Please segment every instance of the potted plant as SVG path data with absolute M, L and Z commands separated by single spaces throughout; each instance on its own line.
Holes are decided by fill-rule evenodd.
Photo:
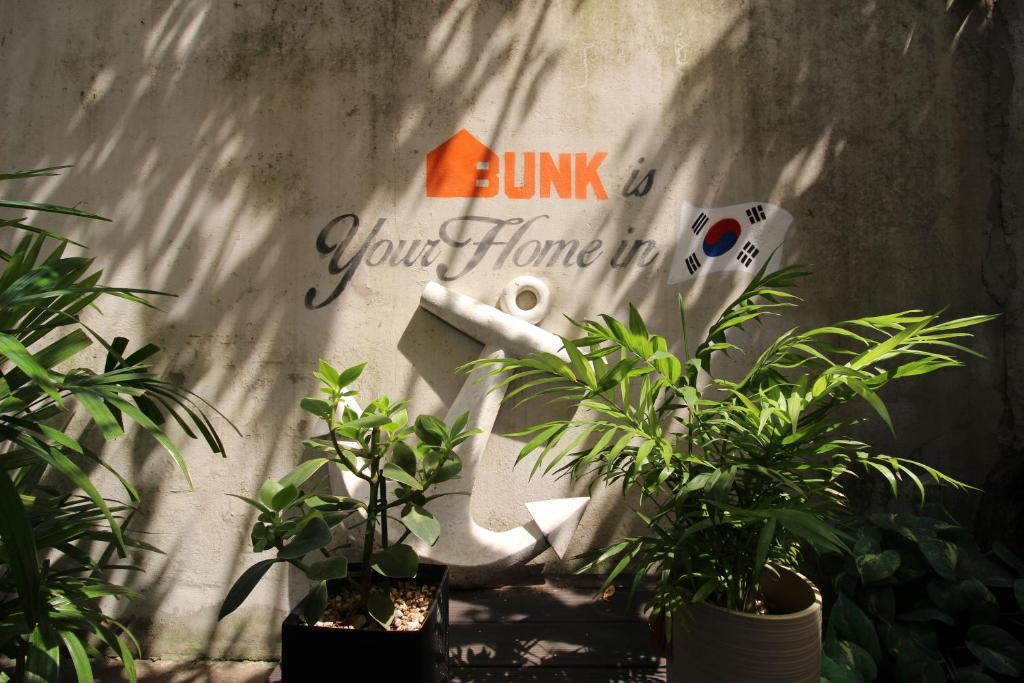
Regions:
M 302 399 L 301 407 L 327 423 L 327 435 L 303 442 L 326 455 L 305 461 L 280 479 L 264 482 L 256 499 L 237 496 L 260 512 L 250 534 L 254 551 L 276 550 L 276 557 L 257 562 L 239 577 L 223 602 L 219 619 L 233 613 L 272 566 L 282 562 L 298 568 L 312 582 L 309 592 L 282 624 L 282 672 L 285 681 L 300 682 L 320 680 L 342 670 L 348 675 L 373 674 L 388 680 L 447 681 L 447 566 L 421 564 L 415 550 L 404 541 L 412 534 L 431 546 L 439 539 L 440 525 L 424 506 L 442 494 L 429 495 L 432 486 L 458 477 L 462 465 L 453 449 L 478 431 L 465 429 L 469 414 L 463 414 L 450 426 L 433 416 L 420 416 L 410 425 L 405 402 L 392 402 L 386 395 L 374 400 L 360 413 L 347 386 L 358 378 L 365 366 L 357 365 L 340 372 L 323 360 L 315 377 L 320 380 L 322 397 Z M 328 467 L 339 467 L 369 484 L 367 501 L 323 491 Z M 349 546 L 349 531 L 362 535 L 361 562 L 350 564 L 341 551 Z M 388 519 L 403 529 L 394 544 L 388 542 Z
M 726 379 L 711 363 L 718 355 L 740 350 L 728 339 L 729 332 L 795 305 L 798 300 L 789 290 L 808 271 L 795 265 L 768 274 L 763 268 L 711 327 L 705 339 L 694 348 L 689 345 L 681 296 L 681 353 L 673 353 L 664 337 L 651 333 L 632 305 L 626 323 L 609 316 L 574 323 L 584 336 L 564 342 L 564 356 L 539 354 L 528 357 L 476 361 L 518 385 L 508 396 L 547 397 L 583 408 L 575 416 L 537 424 L 516 435 L 528 437 L 518 460 L 534 455 L 533 472 L 555 470 L 577 477 L 592 475 L 642 500 L 636 514 L 646 530 L 586 556 L 583 572 L 609 563 L 608 585 L 629 568 L 637 585 L 645 576 L 655 576 L 658 585 L 649 606 L 654 624 L 660 621 L 671 640 L 670 681 L 819 681 L 821 598 L 813 586 L 795 572 L 803 542 L 846 552 L 849 538 L 830 523 L 846 504 L 843 483 L 859 469 L 880 474 L 895 490 L 900 480 L 909 480 L 923 491 L 922 477 L 961 485 L 922 463 L 877 453 L 848 433 L 859 420 L 838 408 L 856 399 L 864 400 L 891 429 L 891 419 L 877 391 L 891 381 L 961 364 L 953 354 L 970 351 L 959 344 L 967 328 L 989 319 L 986 315 L 941 322 L 935 316 L 913 311 L 857 319 L 806 331 L 788 330 L 772 341 L 737 379 Z
M 159 292 L 105 285 L 93 259 L 74 253 L 82 245 L 43 226 L 42 219 L 52 214 L 87 220 L 107 220 L 75 208 L 0 197 L 0 226 L 6 237 L 0 258 L 0 683 L 70 680 L 86 683 L 94 681 L 93 664 L 113 652 L 121 659 L 126 680 L 135 683 L 138 643 L 127 626 L 117 619 L 114 602 L 139 596 L 125 577 L 142 571 L 140 556 L 158 551 L 131 522 L 142 497 L 112 454 L 117 447 L 145 458 L 145 449 L 122 445 L 133 429 L 145 430 L 169 453 L 191 488 L 189 469 L 170 424 L 177 424 L 188 438 L 204 440 L 212 452 L 224 454 L 224 446 L 199 397 L 155 372 L 153 359 L 160 349 L 152 344 L 132 346 L 127 338 L 104 335 L 102 321 L 89 320 L 97 303 L 113 296 L 148 307 Z M 0 181 L 26 181 L 58 175 L 64 166 L 0 174 Z M 122 500 L 113 499 L 100 471 L 121 486 Z M 26 222 L 28 212 L 39 212 L 32 225 Z

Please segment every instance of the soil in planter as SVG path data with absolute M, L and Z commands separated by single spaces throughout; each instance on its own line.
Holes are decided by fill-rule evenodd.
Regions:
M 400 582 L 392 585 L 390 595 L 395 605 L 395 616 L 386 631 L 419 631 L 426 621 L 436 592 L 436 586 L 418 584 L 413 582 Z M 344 586 L 339 594 L 329 599 L 327 608 L 315 626 L 342 629 L 384 630 L 379 624 L 362 613 L 356 611 L 359 595 L 359 586 Z
M 769 615 L 776 616 L 780 616 L 790 614 L 801 610 L 795 610 L 791 609 L 786 606 L 778 604 L 774 601 L 759 595 L 755 600 L 755 609 L 754 613 L 761 616 Z

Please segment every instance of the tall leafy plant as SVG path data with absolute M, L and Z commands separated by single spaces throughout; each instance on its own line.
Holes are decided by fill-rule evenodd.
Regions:
M 167 450 L 191 485 L 185 460 L 165 428 L 172 421 L 190 438 L 203 438 L 213 452 L 224 453 L 222 441 L 189 392 L 153 373 L 149 361 L 159 349 L 150 344 L 131 350 L 126 338 L 109 339 L 82 321 L 82 313 L 104 297 L 115 297 L 145 306 L 154 291 L 106 286 L 90 258 L 69 254 L 68 245 L 83 246 L 54 232 L 29 223 L 23 213 L 58 214 L 89 220 L 107 220 L 73 208 L 0 198 L 8 217 L 0 218 L 0 229 L 13 238 L 10 251 L 0 249 L 3 268 L 0 277 L 0 653 L 16 660 L 15 680 L 29 683 L 58 681 L 62 659 L 70 661 L 80 683 L 92 681 L 90 659 L 102 654 L 99 648 L 110 647 L 122 658 L 129 679 L 135 681 L 132 647 L 138 647 L 127 628 L 101 609 L 102 598 L 132 598 L 133 591 L 106 578 L 110 569 L 139 570 L 127 557 L 132 550 L 150 552 L 157 550 L 132 535 L 127 523 L 140 496 L 134 486 L 80 436 L 86 431 L 98 431 L 106 442 L 118 441 L 133 425 L 146 431 Z M 126 501 L 105 499 L 89 473 L 101 467 L 120 481 Z M 0 182 L 54 175 L 61 167 L 0 174 Z M 75 411 L 84 413 L 85 426 L 72 431 L 68 426 Z M 96 344 L 103 349 L 100 368 L 90 361 Z M 0 673 L 0 682 L 9 680 L 8 674 Z
M 322 359 L 315 376 L 321 383 L 321 396 L 302 399 L 301 407 L 324 422 L 328 431 L 324 436 L 306 440 L 304 444 L 327 455 L 305 461 L 281 478 L 264 482 L 256 499 L 235 495 L 259 512 L 251 531 L 254 552 L 275 551 L 274 557 L 258 561 L 240 575 L 224 599 L 219 618 L 223 618 L 237 609 L 274 564 L 287 563 L 304 573 L 311 586 L 300 607 L 308 625 L 315 625 L 328 603 L 328 579 L 346 580 L 358 588 L 352 624 L 390 626 L 396 610 L 388 589 L 389 579 L 416 578 L 420 557 L 406 541 L 411 534 L 431 546 L 440 538 L 440 524 L 426 508 L 430 501 L 447 494 L 430 492 L 438 484 L 458 478 L 462 466 L 454 448 L 480 431 L 466 428 L 469 415 L 465 412 L 449 425 L 434 416 L 420 415 L 411 424 L 406 402 L 379 396 L 358 412 L 350 385 L 363 373 L 363 364 L 339 371 Z M 367 483 L 366 500 L 331 493 L 327 469 L 336 468 Z M 354 572 L 343 553 L 351 533 L 362 535 L 360 568 Z M 388 519 L 404 528 L 394 544 L 388 542 Z M 392 494 L 389 499 L 387 482 L 392 482 Z
M 506 395 L 524 400 L 540 397 L 583 407 L 575 416 L 534 425 L 518 435 L 528 437 L 518 460 L 534 457 L 533 471 L 557 471 L 579 477 L 591 475 L 641 496 L 643 504 L 636 513 L 646 530 L 589 555 L 584 570 L 608 564 L 607 582 L 631 569 L 636 581 L 652 573 L 660 580 L 651 606 L 657 615 L 685 614 L 688 603 L 705 601 L 743 612 L 759 612 L 764 571 L 796 565 L 802 541 L 837 550 L 848 550 L 849 538 L 830 523 L 846 505 L 845 482 L 859 470 L 880 474 L 895 491 L 901 479 L 912 482 L 923 494 L 925 479 L 960 485 L 924 463 L 879 453 L 849 434 L 859 420 L 837 409 L 856 400 L 864 401 L 891 428 L 893 423 L 878 391 L 893 381 L 960 365 L 956 353 L 975 353 L 958 343 L 970 335 L 965 330 L 990 318 L 977 316 L 941 322 L 937 316 L 911 311 L 855 319 L 804 331 L 787 329 L 756 356 L 737 380 L 718 375 L 717 357 L 742 351 L 732 342 L 732 333 L 798 304 L 791 290 L 809 271 L 794 265 L 769 274 L 763 268 L 694 348 L 687 339 L 685 314 L 680 296 L 681 354 L 673 353 L 666 338 L 650 332 L 638 311 L 630 305 L 628 322 L 603 314 L 599 320 L 573 321 L 583 337 L 564 340 L 564 353 L 474 362 L 469 367 L 490 366 L 492 374 L 504 373 L 503 383 L 517 383 Z

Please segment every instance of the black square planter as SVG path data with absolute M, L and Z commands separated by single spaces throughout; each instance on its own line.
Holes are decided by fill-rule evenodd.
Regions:
M 398 681 L 413 683 L 445 683 L 449 680 L 448 665 L 448 567 L 443 565 L 420 564 L 415 583 L 436 586 L 437 591 L 425 622 L 420 630 L 412 632 L 370 631 L 309 626 L 302 623 L 297 610 L 293 610 L 282 624 L 282 683 L 310 683 L 347 680 L 359 677 L 365 680 Z M 334 596 L 343 582 L 339 580 L 328 581 L 328 594 Z M 359 565 L 354 563 L 349 570 L 358 571 Z

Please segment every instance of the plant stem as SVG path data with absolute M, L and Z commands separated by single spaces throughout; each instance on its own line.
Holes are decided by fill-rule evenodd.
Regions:
M 379 494 L 381 510 L 380 511 L 381 539 L 381 545 L 385 550 L 388 546 L 387 511 L 387 500 L 386 481 L 383 476 L 379 478 Z
M 366 526 L 364 534 L 361 576 L 360 608 L 363 612 L 367 611 L 368 602 L 371 586 L 372 571 L 370 567 L 370 563 L 373 550 L 376 516 L 374 511 L 377 503 L 379 471 L 379 464 L 377 455 L 378 428 L 374 428 L 371 433 L 370 448 L 367 454 L 370 467 L 370 486 Z

